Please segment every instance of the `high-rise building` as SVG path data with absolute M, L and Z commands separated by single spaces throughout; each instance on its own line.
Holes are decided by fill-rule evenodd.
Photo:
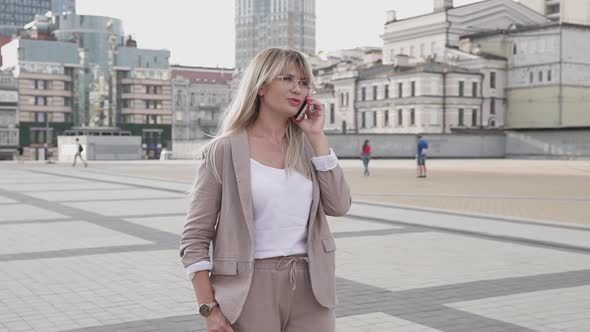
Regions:
M 17 29 L 22 27 L 33 20 L 36 14 L 43 14 L 52 10 L 52 0 L 33 0 L 29 1 L 17 0 L 0 0 L 0 35 L 10 36 L 16 33 Z
M 590 25 L 590 1 L 572 0 L 519 0 L 520 3 L 529 7 L 545 15 L 549 18 L 555 21 L 559 21 L 563 23 L 568 23 L 586 25 Z
M 76 11 L 76 7 L 75 0 L 52 0 L 52 12 L 56 15 L 58 15 L 64 13 L 75 13 Z
M 0 160 L 8 160 L 13 158 L 14 149 L 18 146 L 19 138 L 19 131 L 17 127 L 18 123 L 17 113 L 18 105 L 18 91 L 17 82 L 13 77 L 12 73 L 7 71 L 0 71 Z
M 315 9 L 315 0 L 235 0 L 235 27 L 236 31 L 235 46 L 235 62 L 236 68 L 244 68 L 253 57 L 260 51 L 266 48 L 273 47 L 291 48 L 311 55 L 315 53 L 315 22 L 316 18 Z
M 122 21 L 109 17 L 68 14 L 61 14 L 57 16 L 37 16 L 34 21 L 26 25 L 26 31 L 1 48 L 3 59 L 2 69 L 11 70 L 18 83 L 18 116 L 20 136 L 20 144 L 37 149 L 46 145 L 55 146 L 57 136 L 72 127 L 118 127 L 142 138 L 142 143 L 146 157 L 157 158 L 162 147 L 170 144 L 172 116 L 169 61 L 170 51 L 136 48 L 136 43 L 125 39 Z

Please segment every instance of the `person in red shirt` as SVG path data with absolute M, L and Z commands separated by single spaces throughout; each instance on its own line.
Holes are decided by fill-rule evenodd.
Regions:
M 372 153 L 371 147 L 369 143 L 369 140 L 365 140 L 362 146 L 361 157 L 362 163 L 363 161 L 364 171 L 364 176 L 368 176 L 370 175 L 369 170 L 369 162 L 371 158 L 371 151 Z

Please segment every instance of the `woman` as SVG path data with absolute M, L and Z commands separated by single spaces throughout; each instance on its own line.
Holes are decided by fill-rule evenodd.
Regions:
M 364 176 L 368 176 L 370 175 L 369 170 L 369 162 L 371 158 L 371 151 L 372 153 L 371 147 L 369 143 L 369 140 L 365 140 L 362 146 L 361 154 L 361 158 L 363 163 L 364 169 Z
M 312 72 L 309 64 L 302 54 L 297 51 L 273 48 L 262 51 L 252 61 L 245 71 L 235 96 L 222 123 L 218 134 L 205 148 L 205 160 L 198 170 L 181 243 L 180 253 L 184 267 L 194 286 L 200 313 L 206 317 L 207 331 L 226 332 L 335 331 L 335 243 L 325 215 L 338 216 L 345 215 L 351 204 L 350 192 L 342 171 L 323 131 L 324 111 L 320 102 L 311 98 Z M 296 122 L 292 119 L 303 105 L 307 101 L 306 118 Z M 208 256 L 211 241 L 213 245 L 212 257 Z

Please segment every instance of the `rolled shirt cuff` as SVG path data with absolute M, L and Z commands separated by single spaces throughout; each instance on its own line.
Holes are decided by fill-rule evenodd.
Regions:
M 206 270 L 211 270 L 212 268 L 212 263 L 209 261 L 201 261 L 196 263 L 192 264 L 185 268 L 185 271 L 187 275 L 187 279 L 191 280 L 193 279 L 196 272 L 198 272 Z
M 325 156 L 318 156 L 314 157 L 311 159 L 314 166 L 317 171 L 329 171 L 337 167 L 338 163 L 338 159 L 335 154 L 333 150 L 330 148 L 330 154 Z

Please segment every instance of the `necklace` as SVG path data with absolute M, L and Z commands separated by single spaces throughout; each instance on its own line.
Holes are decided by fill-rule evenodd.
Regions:
M 284 144 L 284 140 L 283 138 L 283 142 L 277 142 L 270 139 L 267 136 L 255 134 L 256 133 L 251 133 L 251 137 L 257 139 L 263 140 L 264 141 L 270 145 L 269 149 L 277 152 L 284 153 L 285 146 Z

